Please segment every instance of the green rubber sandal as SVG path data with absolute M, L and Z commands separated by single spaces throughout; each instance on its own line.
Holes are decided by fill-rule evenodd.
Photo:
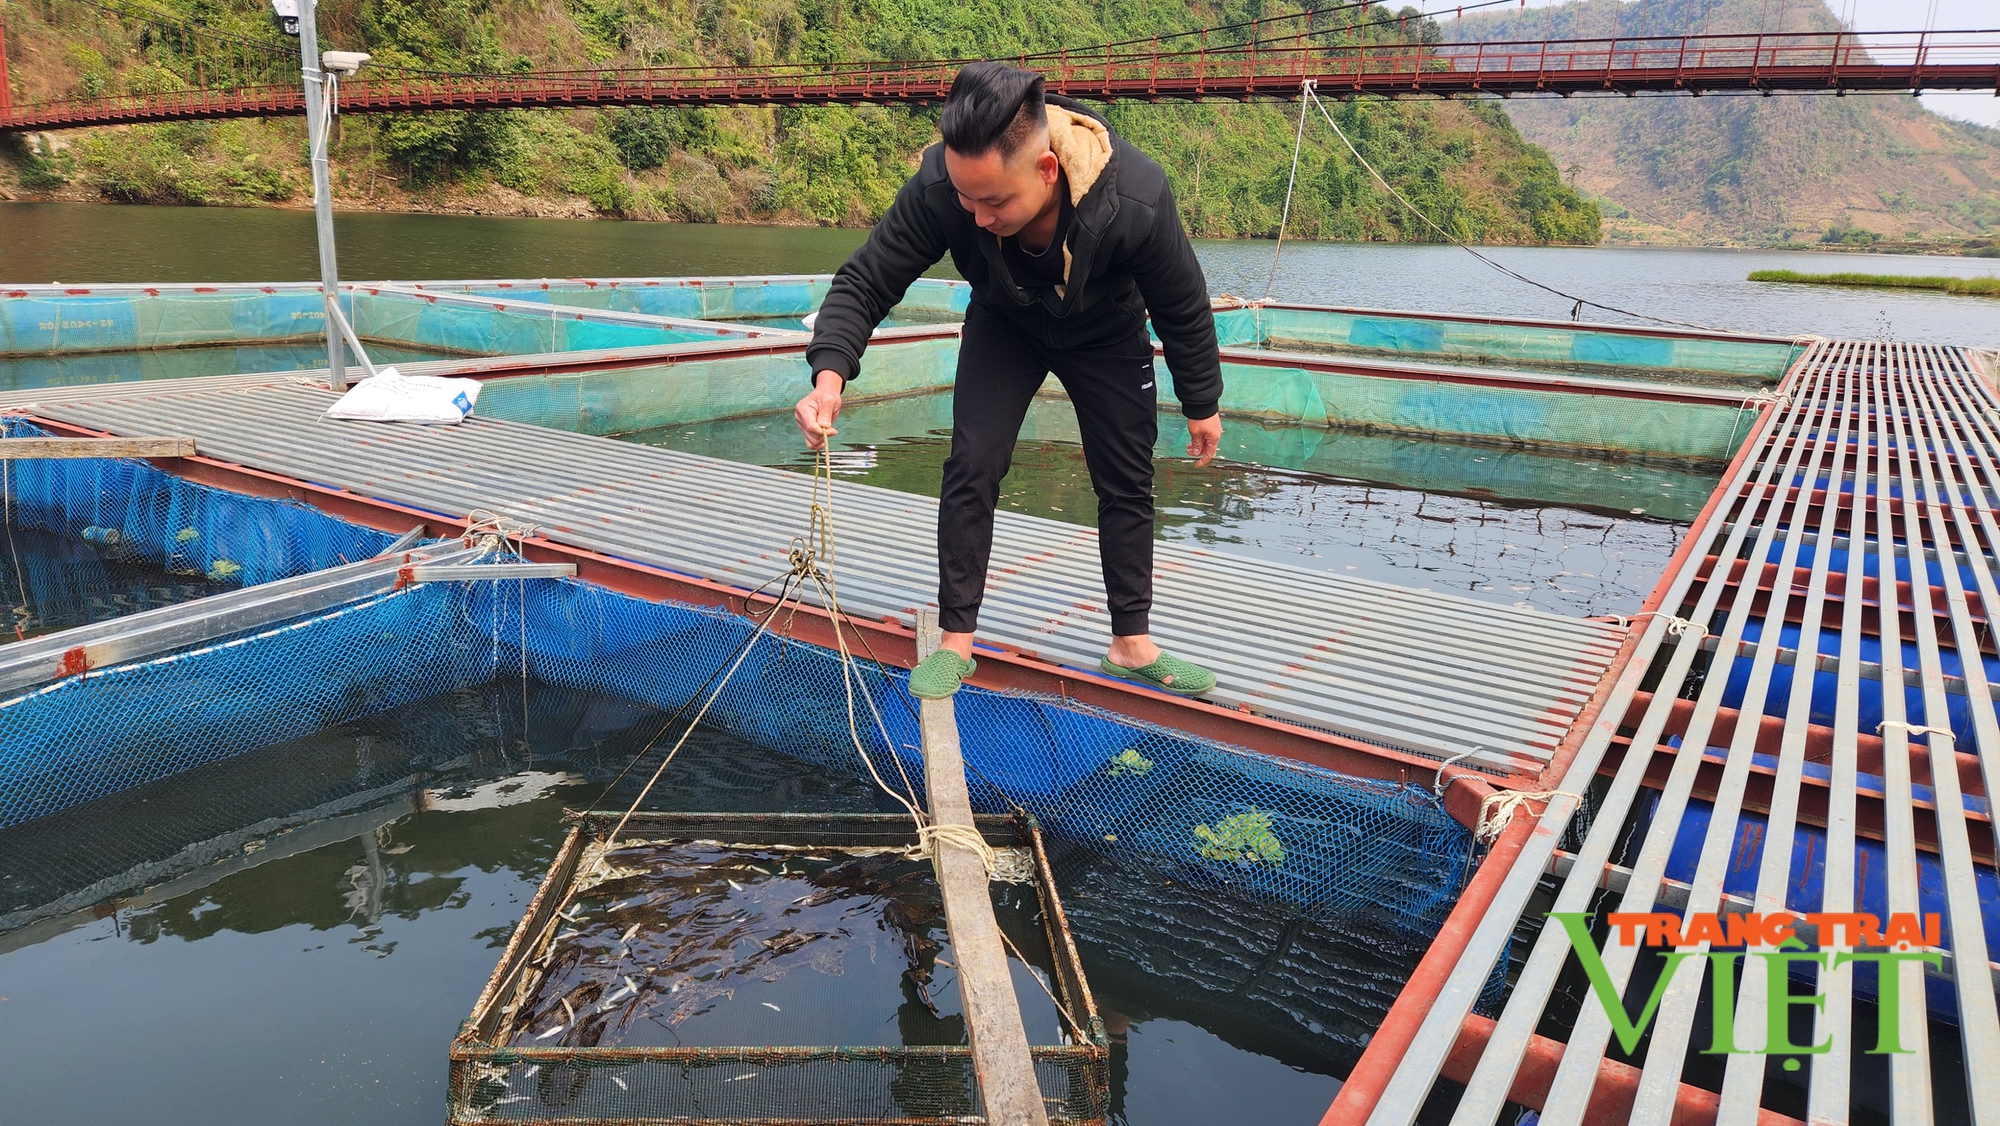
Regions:
M 1211 671 L 1163 652 L 1152 664 L 1139 668 L 1129 668 L 1115 664 L 1107 657 L 1100 662 L 1102 670 L 1115 677 L 1138 682 L 1165 692 L 1187 696 L 1195 696 L 1208 692 L 1216 686 L 1216 679 Z
M 921 662 L 912 670 L 909 680 L 909 690 L 913 696 L 925 699 L 941 699 L 949 697 L 957 692 L 965 679 L 976 670 L 977 662 L 963 657 L 948 649 L 939 649 Z

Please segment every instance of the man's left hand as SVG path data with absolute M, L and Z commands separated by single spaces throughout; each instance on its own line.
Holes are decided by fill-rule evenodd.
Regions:
M 1189 457 L 1194 458 L 1196 467 L 1204 467 L 1210 464 L 1218 451 L 1222 430 L 1220 414 L 1203 419 L 1188 421 L 1189 441 L 1186 452 Z

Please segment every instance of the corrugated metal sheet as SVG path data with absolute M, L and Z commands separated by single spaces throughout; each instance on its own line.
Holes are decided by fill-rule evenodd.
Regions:
M 784 570 L 790 538 L 805 528 L 811 482 L 798 474 L 542 428 L 476 419 L 454 427 L 330 422 L 319 417 L 334 396 L 302 381 L 224 380 L 26 393 L 40 415 L 125 436 L 188 435 L 210 456 L 441 513 L 495 512 L 563 543 L 751 588 Z M 1621 628 L 1168 544 L 1159 544 L 1155 634 L 1164 645 L 1213 664 L 1221 680 L 1215 702 L 1442 758 L 1473 751 L 1472 762 L 1503 771 L 1531 771 L 1546 761 L 1606 669 L 1623 635 Z M 982 635 L 998 643 L 1078 669 L 1094 670 L 1108 636 L 1094 530 L 1003 512 L 999 517 Z M 843 482 L 835 495 L 843 603 L 858 614 L 905 621 L 935 596 L 934 500 Z

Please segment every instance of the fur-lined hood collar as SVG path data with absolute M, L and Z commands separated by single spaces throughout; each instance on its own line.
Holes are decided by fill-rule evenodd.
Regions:
M 1051 151 L 1055 154 L 1067 178 L 1071 205 L 1078 206 L 1112 160 L 1112 139 L 1109 127 L 1095 116 L 1051 102 L 1046 107 Z

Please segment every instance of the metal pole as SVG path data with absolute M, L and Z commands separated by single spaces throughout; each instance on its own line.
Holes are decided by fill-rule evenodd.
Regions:
M 321 267 L 329 378 L 333 390 L 347 390 L 346 367 L 340 333 L 338 308 L 339 290 L 327 153 L 329 124 L 324 95 L 325 84 L 317 37 L 315 0 L 299 0 L 299 33 L 318 249 Z

